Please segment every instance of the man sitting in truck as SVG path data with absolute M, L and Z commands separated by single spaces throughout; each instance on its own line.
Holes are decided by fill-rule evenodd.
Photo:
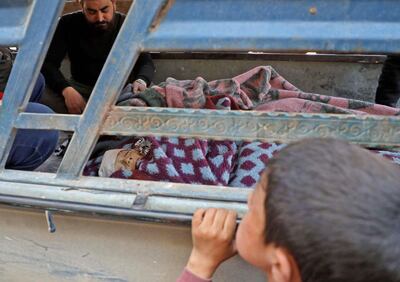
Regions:
M 43 103 L 49 106 L 59 113 L 81 114 L 91 93 L 125 18 L 123 14 L 116 12 L 116 0 L 80 0 L 82 10 L 77 12 L 65 15 L 61 17 L 43 66 L 42 71 L 49 87 L 52 91 L 46 92 L 42 100 Z M 155 69 L 150 54 L 144 52 L 139 58 L 127 82 L 133 82 L 133 89 L 135 93 L 145 90 L 151 83 Z M 67 54 L 70 61 L 71 78 L 67 80 L 60 70 L 61 63 Z

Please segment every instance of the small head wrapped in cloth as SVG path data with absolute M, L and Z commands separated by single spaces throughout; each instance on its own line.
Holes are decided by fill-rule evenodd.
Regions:
M 106 151 L 104 155 L 98 172 L 99 176 L 104 177 L 108 177 L 112 175 L 116 171 L 123 169 L 131 170 L 132 171 L 136 169 L 137 162 L 145 156 L 150 152 L 151 145 L 150 141 L 140 138 L 135 144 L 135 149 L 115 149 Z

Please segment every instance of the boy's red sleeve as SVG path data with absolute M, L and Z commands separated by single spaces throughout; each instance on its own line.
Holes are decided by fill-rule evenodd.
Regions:
M 177 278 L 177 282 L 212 282 L 212 281 L 208 279 L 204 279 L 197 276 L 185 268 L 178 279 Z

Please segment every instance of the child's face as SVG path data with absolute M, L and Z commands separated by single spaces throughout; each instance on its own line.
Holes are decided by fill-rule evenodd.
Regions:
M 135 150 L 121 150 L 117 155 L 115 163 L 115 168 L 116 170 L 120 169 L 124 169 L 135 170 L 137 161 L 142 158 L 142 154 L 141 156 L 140 153 Z
M 248 211 L 239 226 L 236 236 L 236 243 L 237 249 L 241 257 L 251 264 L 263 270 L 268 275 L 268 282 L 281 281 L 300 282 L 302 281 L 298 266 L 289 251 L 274 244 L 265 242 L 266 213 L 265 208 L 265 202 L 268 191 L 268 171 L 264 171 L 254 190 L 249 194 L 248 201 Z
M 264 239 L 264 232 L 266 221 L 264 203 L 266 198 L 267 172 L 264 171 L 259 181 L 256 186 L 255 190 L 250 193 L 248 199 L 248 211 L 238 228 L 236 239 L 237 249 L 242 258 L 243 258 L 250 263 L 266 271 L 265 256 L 264 256 L 267 245 Z

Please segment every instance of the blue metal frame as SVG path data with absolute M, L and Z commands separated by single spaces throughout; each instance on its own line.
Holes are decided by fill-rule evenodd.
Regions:
M 345 139 L 353 143 L 361 144 L 369 147 L 390 148 L 400 146 L 400 124 L 399 117 L 385 116 L 358 116 L 338 114 L 301 114 L 274 112 L 217 111 L 182 109 L 141 108 L 115 107 L 109 114 L 103 125 L 102 134 L 111 135 L 132 135 L 132 131 L 139 136 L 179 136 L 205 138 L 224 140 L 244 140 L 248 141 L 257 140 L 269 142 L 276 142 L 289 143 L 301 138 L 326 137 Z
M 150 34 L 144 43 L 146 49 L 157 51 L 178 50 L 184 51 L 191 50 L 237 51 L 306 50 L 317 50 L 360 53 L 365 52 L 400 52 L 400 24 L 397 18 L 400 12 L 399 3 L 393 0 L 268 0 L 177 0 L 168 13 L 163 23 L 154 33 Z
M 319 50 L 341 52 L 400 52 L 400 2 L 393 0 L 154 0 L 135 0 L 91 95 L 83 115 L 57 115 L 22 113 L 38 74 L 64 3 L 62 0 L 12 0 L 0 2 L 0 45 L 19 45 L 20 49 L 7 87 L 3 106 L 0 111 L 0 203 L 9 203 L 78 211 L 89 211 L 101 213 L 139 217 L 186 220 L 197 206 L 221 206 L 235 208 L 243 214 L 248 190 L 244 189 L 198 185 L 135 181 L 82 177 L 81 172 L 100 134 L 192 136 L 223 139 L 260 140 L 288 142 L 302 137 L 319 136 L 334 136 L 370 146 L 400 146 L 400 121 L 398 117 L 351 116 L 299 114 L 235 112 L 179 109 L 118 108 L 113 105 L 141 51 L 207 50 L 220 51 Z M 74 131 L 71 143 L 56 174 L 4 170 L 5 161 L 17 128 L 56 129 Z M 138 198 L 147 200 L 138 206 Z
M 4 28 L 4 37 L 0 35 L 0 44 L 9 46 L 17 42 L 21 42 L 19 52 L 17 56 L 5 90 L 3 105 L 0 112 L 0 130 L 2 138 L 0 140 L 0 168 L 4 169 L 8 154 L 15 135 L 15 121 L 17 120 L 19 113 L 23 111 L 28 103 L 29 97 L 28 93 L 31 93 L 50 44 L 50 39 L 56 28 L 56 21 L 64 5 L 64 1 L 43 0 L 31 2 L 32 1 L 17 1 L 7 2 L 8 5 L 6 9 L 1 9 L 0 15 L 4 16 L 3 20 L 9 18 L 14 19 L 19 16 L 24 16 L 19 20 L 23 19 L 18 28 L 24 30 L 24 33 L 19 32 L 13 35 L 16 27 Z M 0 8 L 4 5 L 3 3 Z

